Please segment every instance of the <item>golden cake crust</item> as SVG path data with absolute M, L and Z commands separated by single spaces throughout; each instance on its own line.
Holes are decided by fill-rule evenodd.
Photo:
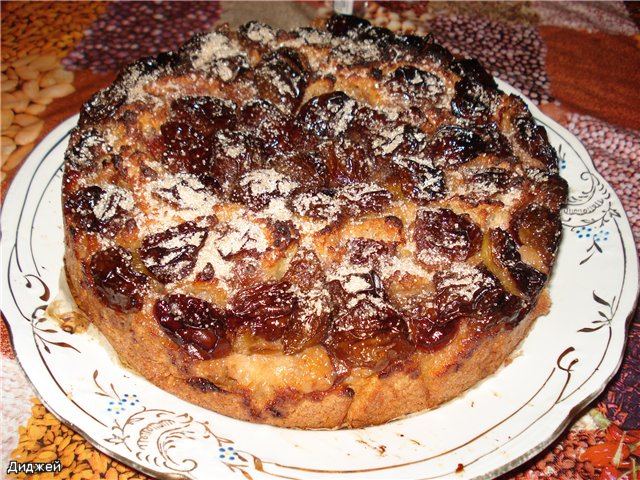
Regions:
M 196 37 L 177 52 L 142 60 L 126 68 L 112 86 L 98 93 L 85 105 L 67 151 L 63 187 L 67 279 L 77 304 L 109 341 L 123 362 L 168 392 L 223 414 L 245 420 L 297 428 L 363 427 L 434 407 L 462 393 L 501 366 L 538 318 L 549 310 L 546 281 L 551 272 L 560 233 L 559 210 L 566 197 L 566 183 L 558 176 L 556 154 L 520 99 L 502 93 L 477 61 L 457 59 L 428 37 L 401 37 L 350 16 L 333 16 L 323 30 L 305 29 L 285 33 L 253 22 L 232 33 L 224 29 Z

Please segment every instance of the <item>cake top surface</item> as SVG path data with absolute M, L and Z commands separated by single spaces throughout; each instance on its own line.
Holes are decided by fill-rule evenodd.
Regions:
M 66 223 L 96 293 L 108 307 L 123 313 L 147 312 L 166 333 L 196 358 L 211 359 L 237 349 L 280 349 L 289 355 L 322 343 L 340 364 L 381 370 L 419 350 L 426 351 L 443 346 L 462 320 L 480 331 L 516 322 L 529 311 L 549 275 L 560 232 L 558 213 L 566 195 L 566 184 L 558 176 L 556 154 L 521 99 L 501 93 L 492 77 L 474 60 L 456 58 L 430 37 L 399 36 L 355 17 L 333 16 L 322 29 L 303 28 L 286 33 L 252 21 L 234 33 L 224 29 L 197 36 L 177 51 L 138 61 L 124 70 L 114 84 L 95 95 L 85 106 L 67 152 L 63 197 Z

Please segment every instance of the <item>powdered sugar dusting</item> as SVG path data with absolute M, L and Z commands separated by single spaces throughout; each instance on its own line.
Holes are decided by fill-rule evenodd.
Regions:
M 245 174 L 240 181 L 241 186 L 249 187 L 251 193 L 255 195 L 272 194 L 276 193 L 280 195 L 287 195 L 298 187 L 298 183 L 291 180 L 289 177 L 282 174 L 273 169 L 257 169 Z
M 274 30 L 269 26 L 256 22 L 252 22 L 248 27 L 246 34 L 249 39 L 256 42 L 263 44 L 267 44 L 274 41 L 276 38 L 276 34 Z
M 257 224 L 247 220 L 237 218 L 225 225 L 222 235 L 218 237 L 217 246 L 220 253 L 223 257 L 228 257 L 241 251 L 250 251 L 263 252 L 269 247 L 269 243 L 263 229 Z
M 209 264 L 212 268 L 215 278 L 219 280 L 222 288 L 228 291 L 229 289 L 227 282 L 231 277 L 233 269 L 234 262 L 226 260 L 222 257 L 218 247 L 219 243 L 219 238 L 214 235 L 209 235 L 202 248 L 199 253 L 197 261 L 189 280 L 193 281 L 198 273 L 203 272 Z
M 450 289 L 458 296 L 467 301 L 471 301 L 478 290 L 482 285 L 483 277 L 478 268 L 464 263 L 455 263 L 448 269 L 448 274 L 444 276 L 440 286 L 444 289 Z
M 175 203 L 178 208 L 182 210 L 198 210 L 203 213 L 210 212 L 213 206 L 217 203 L 217 199 L 205 187 L 198 178 L 192 175 L 183 173 L 173 175 L 169 174 L 156 181 L 150 182 L 149 186 L 149 190 L 156 196 L 171 203 Z
M 204 187 L 202 183 L 193 175 L 181 173 L 179 174 L 166 174 L 157 180 L 150 182 L 137 191 L 136 195 L 146 200 L 148 208 L 147 213 L 139 212 L 136 219 L 143 235 L 156 233 L 178 224 L 214 214 L 215 205 L 219 204 L 219 199 Z
M 110 184 L 102 185 L 103 193 L 93 208 L 93 213 L 98 220 L 106 223 L 116 215 L 119 209 L 127 210 L 128 211 L 133 209 L 135 204 L 132 194 L 128 191 Z
M 344 132 L 353 116 L 356 107 L 356 103 L 353 99 L 349 99 L 343 104 L 333 103 L 335 104 L 330 104 L 329 109 L 334 115 L 335 120 L 334 129 L 336 136 Z
M 233 41 L 223 32 L 214 31 L 208 34 L 203 38 L 202 45 L 199 51 L 192 56 L 192 63 L 194 68 L 198 70 L 211 71 L 216 74 L 224 81 L 230 81 L 234 76 L 233 71 L 224 60 L 238 58 L 244 63 L 248 64 L 248 60 L 246 54 L 235 41 Z

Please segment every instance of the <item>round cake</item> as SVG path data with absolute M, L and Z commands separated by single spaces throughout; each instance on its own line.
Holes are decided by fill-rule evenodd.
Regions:
M 296 428 L 346 428 L 373 425 L 436 406 L 462 393 L 499 367 L 526 335 L 535 319 L 549 310 L 546 289 L 561 231 L 559 213 L 568 189 L 558 174 L 556 153 L 520 98 L 502 92 L 476 60 L 457 58 L 430 37 L 400 36 L 355 17 L 335 15 L 323 27 L 281 31 L 252 21 L 233 32 L 225 28 L 196 36 L 177 51 L 142 59 L 124 69 L 115 82 L 84 105 L 66 153 L 62 196 L 66 247 L 65 263 L 68 282 L 78 306 L 109 341 L 123 362 L 163 389 L 196 404 L 239 419 Z

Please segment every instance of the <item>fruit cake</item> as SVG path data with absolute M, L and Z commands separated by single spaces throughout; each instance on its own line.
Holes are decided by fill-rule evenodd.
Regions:
M 520 97 L 502 93 L 490 74 L 474 59 L 457 58 L 430 37 L 396 35 L 356 17 L 335 15 L 321 27 L 281 31 L 253 21 L 232 32 L 226 27 L 194 37 L 177 51 L 139 60 L 124 69 L 113 84 L 94 95 L 83 107 L 66 152 L 62 193 L 68 282 L 78 306 L 110 342 L 123 363 L 163 389 L 196 404 L 239 419 L 295 428 L 350 428 L 378 424 L 435 406 L 460 394 L 499 367 L 550 305 L 546 290 L 561 232 L 559 213 L 568 189 L 558 174 L 556 152 Z

